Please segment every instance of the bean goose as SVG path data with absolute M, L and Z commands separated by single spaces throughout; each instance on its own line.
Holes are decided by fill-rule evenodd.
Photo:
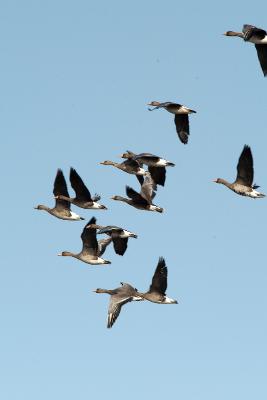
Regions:
M 114 226 L 110 226 L 90 225 L 93 227 L 97 229 L 99 229 L 98 234 L 106 234 L 111 237 L 116 254 L 123 256 L 127 248 L 128 240 L 130 237 L 137 238 L 136 234 L 129 231 L 120 227 Z
M 155 271 L 152 280 L 152 282 L 148 291 L 144 293 L 137 291 L 137 295 L 144 299 L 155 303 L 162 304 L 178 304 L 177 300 L 172 299 L 166 296 L 167 282 L 167 275 L 168 273 L 166 264 L 164 258 L 160 257 Z
M 179 137 L 179 138 L 183 144 L 187 144 L 188 142 L 188 137 L 190 133 L 189 128 L 189 119 L 188 114 L 192 113 L 196 113 L 197 112 L 183 105 L 176 103 L 170 102 L 166 102 L 162 103 L 155 101 L 153 101 L 147 105 L 151 106 L 155 106 L 154 107 L 153 109 L 149 108 L 149 111 L 152 111 L 156 109 L 163 108 L 169 112 L 173 114 L 175 114 L 174 120 L 176 128 L 176 131 Z
M 150 153 L 144 153 L 136 154 L 130 151 L 127 151 L 120 156 L 123 158 L 130 159 L 135 161 L 139 163 L 141 165 L 146 164 L 148 167 L 148 171 L 149 171 L 154 182 L 159 185 L 164 186 L 166 177 L 166 168 L 164 167 L 171 166 L 175 166 L 175 164 L 162 158 L 163 157 L 156 156 Z M 140 183 L 142 184 L 142 180 Z
M 245 145 L 239 159 L 237 166 L 237 176 L 235 182 L 230 183 L 225 180 L 221 178 L 218 178 L 213 181 L 216 183 L 223 184 L 231 190 L 238 194 L 243 196 L 247 196 L 253 198 L 261 198 L 266 196 L 264 194 L 257 191 L 256 190 L 259 186 L 253 184 L 254 169 L 253 168 L 253 159 L 251 150 L 249 146 Z
M 103 239 L 98 242 L 96 238 L 96 229 L 90 225 L 96 224 L 96 219 L 93 217 L 86 225 L 83 230 L 81 236 L 83 244 L 82 251 L 76 254 L 68 251 L 64 251 L 57 255 L 62 256 L 68 256 L 73 257 L 79 260 L 92 265 L 107 264 L 111 264 L 111 262 L 103 259 L 101 257 L 105 251 L 107 246 L 112 242 L 112 238 Z
M 71 185 L 74 191 L 76 196 L 72 198 L 68 197 L 70 196 L 61 194 L 55 197 L 61 200 L 64 200 L 84 209 L 108 209 L 103 205 L 99 204 L 98 202 L 101 198 L 98 194 L 92 197 L 88 189 L 81 178 L 78 174 L 74 168 L 70 168 L 70 179 Z
M 155 211 L 161 213 L 163 212 L 163 208 L 160 207 L 153 204 L 152 201 L 155 195 L 153 188 L 154 187 L 154 183 L 149 172 L 147 172 L 143 183 L 141 187 L 141 192 L 138 194 L 135 190 L 128 186 L 126 186 L 126 193 L 129 198 L 125 198 L 121 196 L 112 196 L 111 199 L 121 201 L 126 203 L 138 209 L 142 210 L 151 211 Z
M 145 175 L 146 171 L 142 168 L 138 162 L 132 159 L 129 159 L 121 163 L 117 163 L 112 161 L 107 160 L 107 161 L 100 162 L 100 164 L 105 165 L 109 165 L 119 169 L 127 173 L 136 175 L 140 176 Z
M 137 295 L 137 290 L 130 285 L 126 283 L 121 282 L 121 287 L 114 289 L 101 289 L 99 288 L 93 291 L 96 293 L 105 293 L 111 295 L 110 299 L 108 311 L 107 328 L 111 328 L 115 322 L 119 315 L 122 307 L 125 304 L 132 301 L 142 301 L 143 299 Z
M 69 202 L 60 198 L 61 195 L 65 197 L 69 196 L 65 179 L 62 170 L 58 168 L 56 177 L 54 182 L 54 186 L 53 193 L 56 199 L 54 208 L 50 208 L 44 205 L 38 205 L 35 209 L 47 211 L 50 214 L 60 219 L 67 220 L 84 220 L 84 219 L 72 211 L 71 211 Z
M 242 38 L 244 41 L 249 42 L 254 44 L 257 52 L 258 57 L 264 76 L 266 76 L 267 74 L 267 34 L 265 30 L 256 27 L 251 25 L 245 24 L 243 28 L 242 32 L 240 32 L 228 31 L 223 34 L 226 36 L 234 36 Z

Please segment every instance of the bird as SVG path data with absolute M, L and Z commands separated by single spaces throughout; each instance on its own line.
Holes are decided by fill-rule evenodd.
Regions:
M 137 289 L 133 288 L 130 284 L 121 282 L 122 286 L 115 289 L 103 289 L 99 288 L 92 291 L 98 293 L 105 293 L 110 295 L 110 299 L 108 311 L 107 328 L 111 328 L 115 322 L 119 315 L 122 307 L 125 304 L 132 301 L 141 301 L 144 299 L 137 295 Z
M 137 193 L 135 190 L 128 186 L 126 186 L 126 193 L 129 198 L 125 198 L 120 196 L 112 196 L 111 199 L 121 201 L 126 203 L 138 209 L 142 210 L 151 211 L 155 211 L 161 213 L 165 210 L 162 208 L 153 204 L 152 201 L 155 195 L 155 193 L 153 189 L 154 185 L 154 181 L 153 181 L 149 172 L 147 172 L 143 183 L 141 187 L 141 192 Z
M 159 260 L 153 276 L 152 281 L 150 287 L 148 291 L 144 293 L 137 291 L 137 296 L 139 296 L 145 300 L 160 304 L 178 304 L 177 300 L 172 299 L 166 296 L 167 282 L 167 276 L 168 272 L 164 257 L 159 257 Z
M 62 195 L 65 197 L 69 196 L 65 179 L 62 170 L 58 168 L 54 184 L 53 193 L 56 199 L 54 208 L 50 208 L 44 205 L 39 205 L 33 208 L 46 211 L 50 214 L 60 219 L 67 220 L 84 220 L 84 218 L 71 211 L 69 202 L 58 197 Z
M 68 256 L 73 257 L 79 260 L 92 265 L 111 264 L 111 262 L 106 260 L 101 257 L 105 251 L 107 246 L 111 243 L 112 239 L 111 237 L 102 240 L 98 242 L 96 238 L 96 229 L 90 226 L 96 223 L 96 218 L 92 217 L 88 223 L 85 226 L 82 232 L 81 237 L 83 244 L 82 251 L 76 254 L 68 251 L 64 251 L 58 254 L 58 256 Z
M 88 189 L 79 175 L 74 168 L 70 167 L 70 180 L 72 188 L 75 192 L 75 197 L 70 198 L 68 194 L 60 194 L 56 196 L 55 195 L 56 199 L 64 200 L 73 204 L 81 208 L 88 209 L 97 209 L 106 210 L 107 207 L 98 203 L 101 198 L 98 194 L 92 197 Z
M 260 186 L 253 184 L 254 169 L 253 168 L 253 159 L 251 149 L 248 145 L 245 145 L 239 158 L 237 166 L 237 175 L 236 179 L 232 184 L 223 179 L 219 178 L 215 179 L 213 182 L 225 185 L 227 187 L 231 190 L 238 194 L 243 196 L 247 196 L 253 198 L 262 198 L 266 195 L 255 190 Z
M 131 237 L 135 238 L 139 237 L 136 234 L 129 231 L 120 227 L 114 226 L 110 226 L 90 225 L 93 227 L 97 229 L 99 229 L 98 234 L 106 234 L 112 238 L 114 249 L 116 253 L 117 254 L 123 256 L 127 248 L 128 240 Z
M 125 153 L 121 154 L 121 158 L 124 158 L 138 162 L 141 165 L 146 164 L 153 180 L 155 184 L 159 185 L 164 186 L 166 177 L 166 167 L 170 166 L 174 167 L 175 164 L 161 157 L 154 155 L 150 153 L 144 153 L 136 154 L 128 150 Z M 139 181 L 142 185 L 142 180 L 141 182 L 139 178 Z
M 161 103 L 157 101 L 153 101 L 147 105 L 152 106 L 154 106 L 154 109 L 148 108 L 149 111 L 152 111 L 156 109 L 163 108 L 169 112 L 173 114 L 175 114 L 174 120 L 176 128 L 176 131 L 180 140 L 183 144 L 187 144 L 188 142 L 188 137 L 190 133 L 189 128 L 189 119 L 188 114 L 195 113 L 197 112 L 183 105 L 177 103 L 169 102 L 165 102 Z
M 223 34 L 226 36 L 234 36 L 242 38 L 244 41 L 249 42 L 254 44 L 257 52 L 258 57 L 264 76 L 267 76 L 267 32 L 264 30 L 248 24 L 244 24 L 241 32 L 228 31 Z
M 146 171 L 140 165 L 137 161 L 130 158 L 125 161 L 121 163 L 117 163 L 109 160 L 107 160 L 99 163 L 102 165 L 109 165 L 119 169 L 127 173 L 136 175 L 140 176 L 145 175 Z

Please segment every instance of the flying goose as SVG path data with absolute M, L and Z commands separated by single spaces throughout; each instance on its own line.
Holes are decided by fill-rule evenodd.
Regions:
M 115 322 L 119 315 L 122 307 L 125 304 L 132 301 L 141 301 L 144 299 L 137 295 L 137 290 L 129 284 L 121 282 L 121 287 L 114 289 L 100 289 L 100 287 L 92 292 L 99 293 L 105 293 L 111 295 L 110 299 L 108 311 L 107 328 L 111 328 Z
M 107 160 L 107 161 L 100 162 L 100 164 L 105 165 L 110 165 L 123 171 L 127 173 L 132 174 L 139 176 L 145 175 L 146 172 L 140 165 L 137 161 L 130 158 L 125 161 L 121 163 L 117 163 L 112 161 Z
M 160 207 L 153 204 L 152 201 L 156 193 L 153 191 L 154 183 L 149 172 L 147 172 L 143 183 L 141 187 L 141 192 L 137 193 L 135 190 L 128 186 L 126 186 L 126 193 L 129 198 L 125 198 L 120 196 L 112 196 L 111 199 L 121 201 L 126 203 L 136 208 L 141 210 L 163 212 L 163 208 Z
M 94 265 L 105 264 L 111 264 L 111 262 L 103 259 L 101 257 L 105 251 L 107 246 L 112 242 L 112 238 L 103 239 L 97 242 L 96 235 L 96 229 L 90 225 L 96 224 L 96 219 L 94 216 L 86 225 L 83 230 L 81 236 L 82 241 L 83 245 L 81 252 L 76 254 L 68 251 L 64 251 L 57 255 L 62 256 L 68 256 L 73 257 L 77 259 L 86 263 Z
M 58 197 L 62 195 L 65 197 L 69 196 L 65 179 L 62 170 L 58 168 L 56 177 L 54 182 L 54 186 L 53 193 L 56 199 L 54 208 L 50 208 L 44 205 L 39 205 L 35 207 L 35 209 L 47 211 L 50 214 L 60 219 L 67 220 L 84 220 L 84 219 L 72 211 L 71 211 L 69 202 Z
M 188 114 L 192 113 L 196 113 L 197 112 L 185 106 L 180 104 L 171 102 L 166 102 L 162 103 L 155 101 L 153 101 L 147 105 L 152 106 L 154 106 L 154 109 L 148 108 L 150 112 L 156 109 L 163 108 L 169 112 L 173 114 L 175 114 L 174 120 L 176 127 L 176 131 L 180 139 L 183 144 L 187 144 L 188 142 L 188 137 L 190 133 L 189 130 L 189 119 Z
M 156 156 L 150 153 L 144 153 L 136 154 L 128 150 L 120 156 L 123 158 L 129 159 L 133 160 L 137 162 L 141 165 L 146 164 L 148 167 L 148 171 L 149 171 L 154 182 L 159 185 L 164 186 L 166 177 L 166 168 L 164 167 L 170 166 L 174 167 L 176 165 L 175 164 L 162 158 L 163 157 Z
M 70 179 L 71 185 L 74 191 L 76 196 L 71 199 L 68 194 L 66 195 L 60 194 L 55 198 L 62 200 L 64 200 L 84 209 L 107 209 L 107 207 L 96 202 L 101 198 L 98 194 L 92 197 L 88 189 L 85 185 L 83 181 L 74 168 L 70 167 Z
M 251 25 L 245 24 L 243 27 L 242 32 L 240 32 L 228 31 L 223 34 L 226 36 L 234 36 L 242 38 L 245 41 L 250 42 L 254 44 L 257 51 L 258 58 L 264 75 L 265 77 L 267 74 L 267 34 L 265 30 L 256 27 Z
M 213 182 L 223 184 L 236 193 L 243 196 L 247 196 L 253 198 L 260 198 L 265 197 L 265 195 L 255 190 L 260 186 L 254 185 L 253 184 L 254 169 L 253 168 L 253 159 L 250 147 L 247 145 L 245 145 L 239 159 L 237 166 L 237 176 L 235 182 L 230 183 L 223 179 L 219 178 L 215 179 Z
M 152 282 L 148 291 L 144 293 L 137 291 L 137 295 L 144 299 L 155 303 L 162 304 L 177 304 L 177 301 L 166 296 L 165 292 L 167 288 L 167 273 L 168 273 L 166 264 L 164 258 L 160 257 L 155 271 L 152 280 Z
M 114 249 L 116 253 L 122 256 L 125 252 L 127 248 L 128 240 L 129 237 L 137 238 L 136 234 L 129 231 L 120 227 L 114 226 L 109 226 L 91 225 L 91 227 L 93 227 L 97 229 L 99 229 L 98 234 L 106 234 L 112 238 Z

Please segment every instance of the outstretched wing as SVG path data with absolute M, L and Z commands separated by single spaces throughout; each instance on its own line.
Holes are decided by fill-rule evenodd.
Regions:
M 83 241 L 83 246 L 82 251 L 96 257 L 98 256 L 98 243 L 96 237 L 96 229 L 94 228 L 88 228 L 88 226 L 92 224 L 96 224 L 96 218 L 92 217 L 90 221 L 85 226 L 81 235 L 82 243 Z
M 167 266 L 166 266 L 164 258 L 160 257 L 155 272 L 153 276 L 151 285 L 150 286 L 149 292 L 156 292 L 164 295 L 167 288 Z
M 115 252 L 120 255 L 123 256 L 127 248 L 128 238 L 121 238 L 117 236 L 114 235 L 112 238 Z
M 174 120 L 176 128 L 176 131 L 180 139 L 183 144 L 187 144 L 188 143 L 189 129 L 189 119 L 188 114 L 175 114 Z
M 147 205 L 149 204 L 147 200 L 133 189 L 131 187 L 127 186 L 126 186 L 126 193 L 128 197 L 132 199 L 135 203 L 142 205 Z
M 259 61 L 264 75 L 265 77 L 267 74 L 267 44 L 263 45 L 264 44 L 256 44 L 255 47 L 256 48 Z
M 235 182 L 246 186 L 251 187 L 253 182 L 253 177 L 254 173 L 253 166 L 253 159 L 250 147 L 249 146 L 245 145 L 239 159 L 237 166 L 237 177 Z
M 154 187 L 155 187 L 155 183 L 152 178 L 150 173 L 148 172 L 145 177 L 144 182 L 142 185 L 141 190 L 141 196 L 149 203 L 147 204 L 152 204 L 152 200 L 155 196 Z
M 164 186 L 166 177 L 166 168 L 164 167 L 157 167 L 149 166 L 148 169 L 154 182 L 159 185 Z
M 111 243 L 112 239 L 111 237 L 107 237 L 109 238 L 102 239 L 98 241 L 98 256 L 101 257 L 104 253 L 108 245 Z
M 121 295 L 119 294 L 117 295 L 112 295 L 110 299 L 109 307 L 108 311 L 107 328 L 111 328 L 117 319 L 121 311 L 122 306 L 127 303 L 133 300 L 131 296 L 127 297 L 121 297 Z
M 79 175 L 74 168 L 70 168 L 70 179 L 71 185 L 74 191 L 75 191 L 76 197 L 77 198 L 80 200 L 87 201 L 92 201 L 91 195 L 88 189 L 85 185 L 83 181 Z
M 69 195 L 65 178 L 61 169 L 57 169 L 57 174 L 54 182 L 54 186 L 53 193 L 55 197 L 61 195 L 65 195 L 63 196 L 69 197 Z M 67 200 L 56 199 L 56 207 L 59 209 L 70 209 L 70 202 L 66 201 Z

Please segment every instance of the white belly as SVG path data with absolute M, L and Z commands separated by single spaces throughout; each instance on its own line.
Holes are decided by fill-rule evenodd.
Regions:
M 249 39 L 249 42 L 256 44 L 266 44 L 267 46 L 267 36 L 264 37 L 266 38 L 260 39 L 252 37 L 253 38 Z

